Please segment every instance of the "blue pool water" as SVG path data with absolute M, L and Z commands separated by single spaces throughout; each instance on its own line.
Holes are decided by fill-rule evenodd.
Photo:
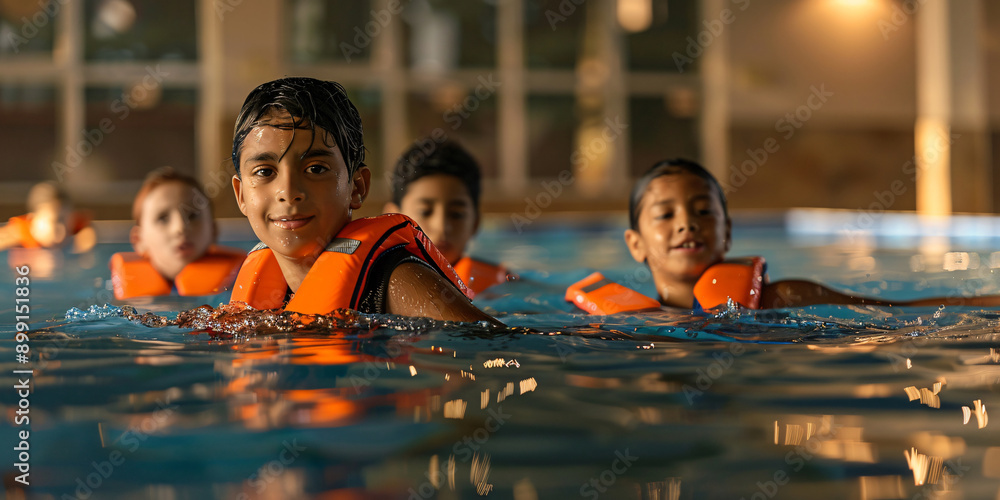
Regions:
M 475 303 L 515 328 L 507 332 L 390 317 L 342 316 L 318 330 L 248 335 L 141 326 L 106 306 L 66 320 L 66 310 L 111 302 L 106 286 L 108 255 L 127 247 L 108 243 L 87 256 L 0 253 L 3 259 L 32 261 L 30 361 L 16 362 L 14 270 L 0 270 L 0 282 L 7 283 L 0 308 L 0 384 L 2 467 L 8 498 L 330 498 L 692 499 L 697 498 L 995 498 L 1000 488 L 1000 439 L 987 416 L 996 403 L 1000 372 L 999 311 L 961 306 L 961 296 L 1000 292 L 998 240 L 976 233 L 931 237 L 908 234 L 870 236 L 788 227 L 781 218 L 744 216 L 736 221 L 734 255 L 764 255 L 772 278 L 808 278 L 867 295 L 899 299 L 943 296 L 944 308 L 815 307 L 769 311 L 717 310 L 702 314 L 670 309 L 648 316 L 585 317 L 561 299 L 566 285 L 596 269 L 652 295 L 647 271 L 631 262 L 621 240 L 624 219 L 535 225 L 520 235 L 496 220 L 479 238 L 475 253 L 522 270 L 522 280 L 497 287 L 478 297 Z M 227 300 L 222 296 L 198 299 L 170 298 L 132 305 L 172 319 L 180 311 Z M 18 431 L 28 431 L 30 488 L 19 488 Z M 19 369 L 33 369 L 28 397 L 18 396 Z

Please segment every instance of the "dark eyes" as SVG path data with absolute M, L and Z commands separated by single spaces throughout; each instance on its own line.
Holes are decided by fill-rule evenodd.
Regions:
M 274 169 L 267 167 L 262 167 L 253 171 L 252 175 L 260 177 L 269 177 L 274 173 Z
M 315 164 L 308 166 L 305 170 L 306 172 L 312 174 L 321 174 L 331 170 L 329 167 L 321 164 Z M 269 177 L 275 174 L 275 169 L 268 167 L 260 167 L 253 171 L 252 175 L 264 178 Z

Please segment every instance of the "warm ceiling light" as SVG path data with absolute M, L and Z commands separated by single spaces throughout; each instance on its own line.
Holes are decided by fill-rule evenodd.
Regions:
M 617 5 L 617 15 L 619 23 L 624 30 L 631 32 L 639 32 L 648 29 L 652 22 L 653 11 L 652 0 L 618 0 Z

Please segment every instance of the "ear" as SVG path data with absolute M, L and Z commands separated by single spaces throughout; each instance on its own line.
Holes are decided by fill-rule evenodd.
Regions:
M 232 178 L 232 184 L 238 206 L 242 214 L 246 217 L 246 204 L 242 193 L 241 186 L 241 180 L 238 176 L 234 175 Z
M 129 233 L 129 240 L 132 245 L 135 252 L 141 255 L 145 255 L 145 245 L 141 242 L 140 227 L 137 225 L 133 225 Z
M 631 255 L 636 262 L 641 263 L 645 263 L 647 258 L 647 250 L 639 232 L 635 230 L 629 229 L 625 231 L 624 236 L 625 241 Z
M 360 209 L 369 192 L 371 177 L 371 171 L 366 167 L 360 167 L 353 177 L 353 188 L 351 196 L 351 201 L 350 208 L 355 209 Z
M 401 209 L 398 205 L 393 202 L 389 201 L 384 204 L 382 212 L 383 214 L 394 213 L 402 213 Z
M 731 249 L 732 243 L 732 223 L 730 218 L 726 220 L 725 245 L 724 249 L 726 253 Z

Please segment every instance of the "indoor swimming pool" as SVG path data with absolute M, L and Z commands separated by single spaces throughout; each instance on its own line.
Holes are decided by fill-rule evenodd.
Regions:
M 1000 438 L 989 421 L 1000 378 L 1000 314 L 995 310 L 962 306 L 962 296 L 1000 293 L 1000 238 L 991 238 L 994 219 L 958 220 L 937 234 L 903 220 L 881 220 L 873 232 L 839 230 L 858 218 L 852 213 L 791 212 L 782 214 L 741 214 L 735 221 L 733 255 L 765 256 L 771 279 L 804 278 L 878 298 L 946 297 L 941 307 L 892 308 L 829 305 L 753 312 L 729 306 L 699 314 L 673 309 L 645 315 L 586 316 L 562 299 L 567 285 L 595 271 L 652 295 L 650 273 L 630 259 L 621 237 L 626 219 L 538 221 L 519 234 L 502 218 L 489 221 L 473 252 L 484 259 L 505 262 L 522 277 L 477 296 L 476 304 L 513 328 L 506 330 L 393 317 L 344 314 L 307 326 L 286 322 L 256 333 L 251 320 L 236 332 L 137 324 L 110 298 L 106 261 L 126 244 L 102 244 L 90 255 L 5 253 L 4 260 L 31 263 L 29 363 L 18 363 L 15 326 L 15 269 L 0 270 L 7 287 L 0 330 L 0 403 L 7 418 L 0 425 L 0 443 L 8 450 L 27 446 L 29 467 L 19 468 L 15 451 L 2 466 L 8 498 L 75 498 L 236 499 L 479 498 L 549 499 L 994 498 L 1000 489 Z M 134 309 L 174 320 L 178 312 L 228 300 L 222 296 L 131 303 Z M 15 478 L 30 472 L 30 487 L 22 490 Z M 30 395 L 17 392 L 25 377 L 30 377 Z M 249 249 L 253 241 L 225 242 Z

